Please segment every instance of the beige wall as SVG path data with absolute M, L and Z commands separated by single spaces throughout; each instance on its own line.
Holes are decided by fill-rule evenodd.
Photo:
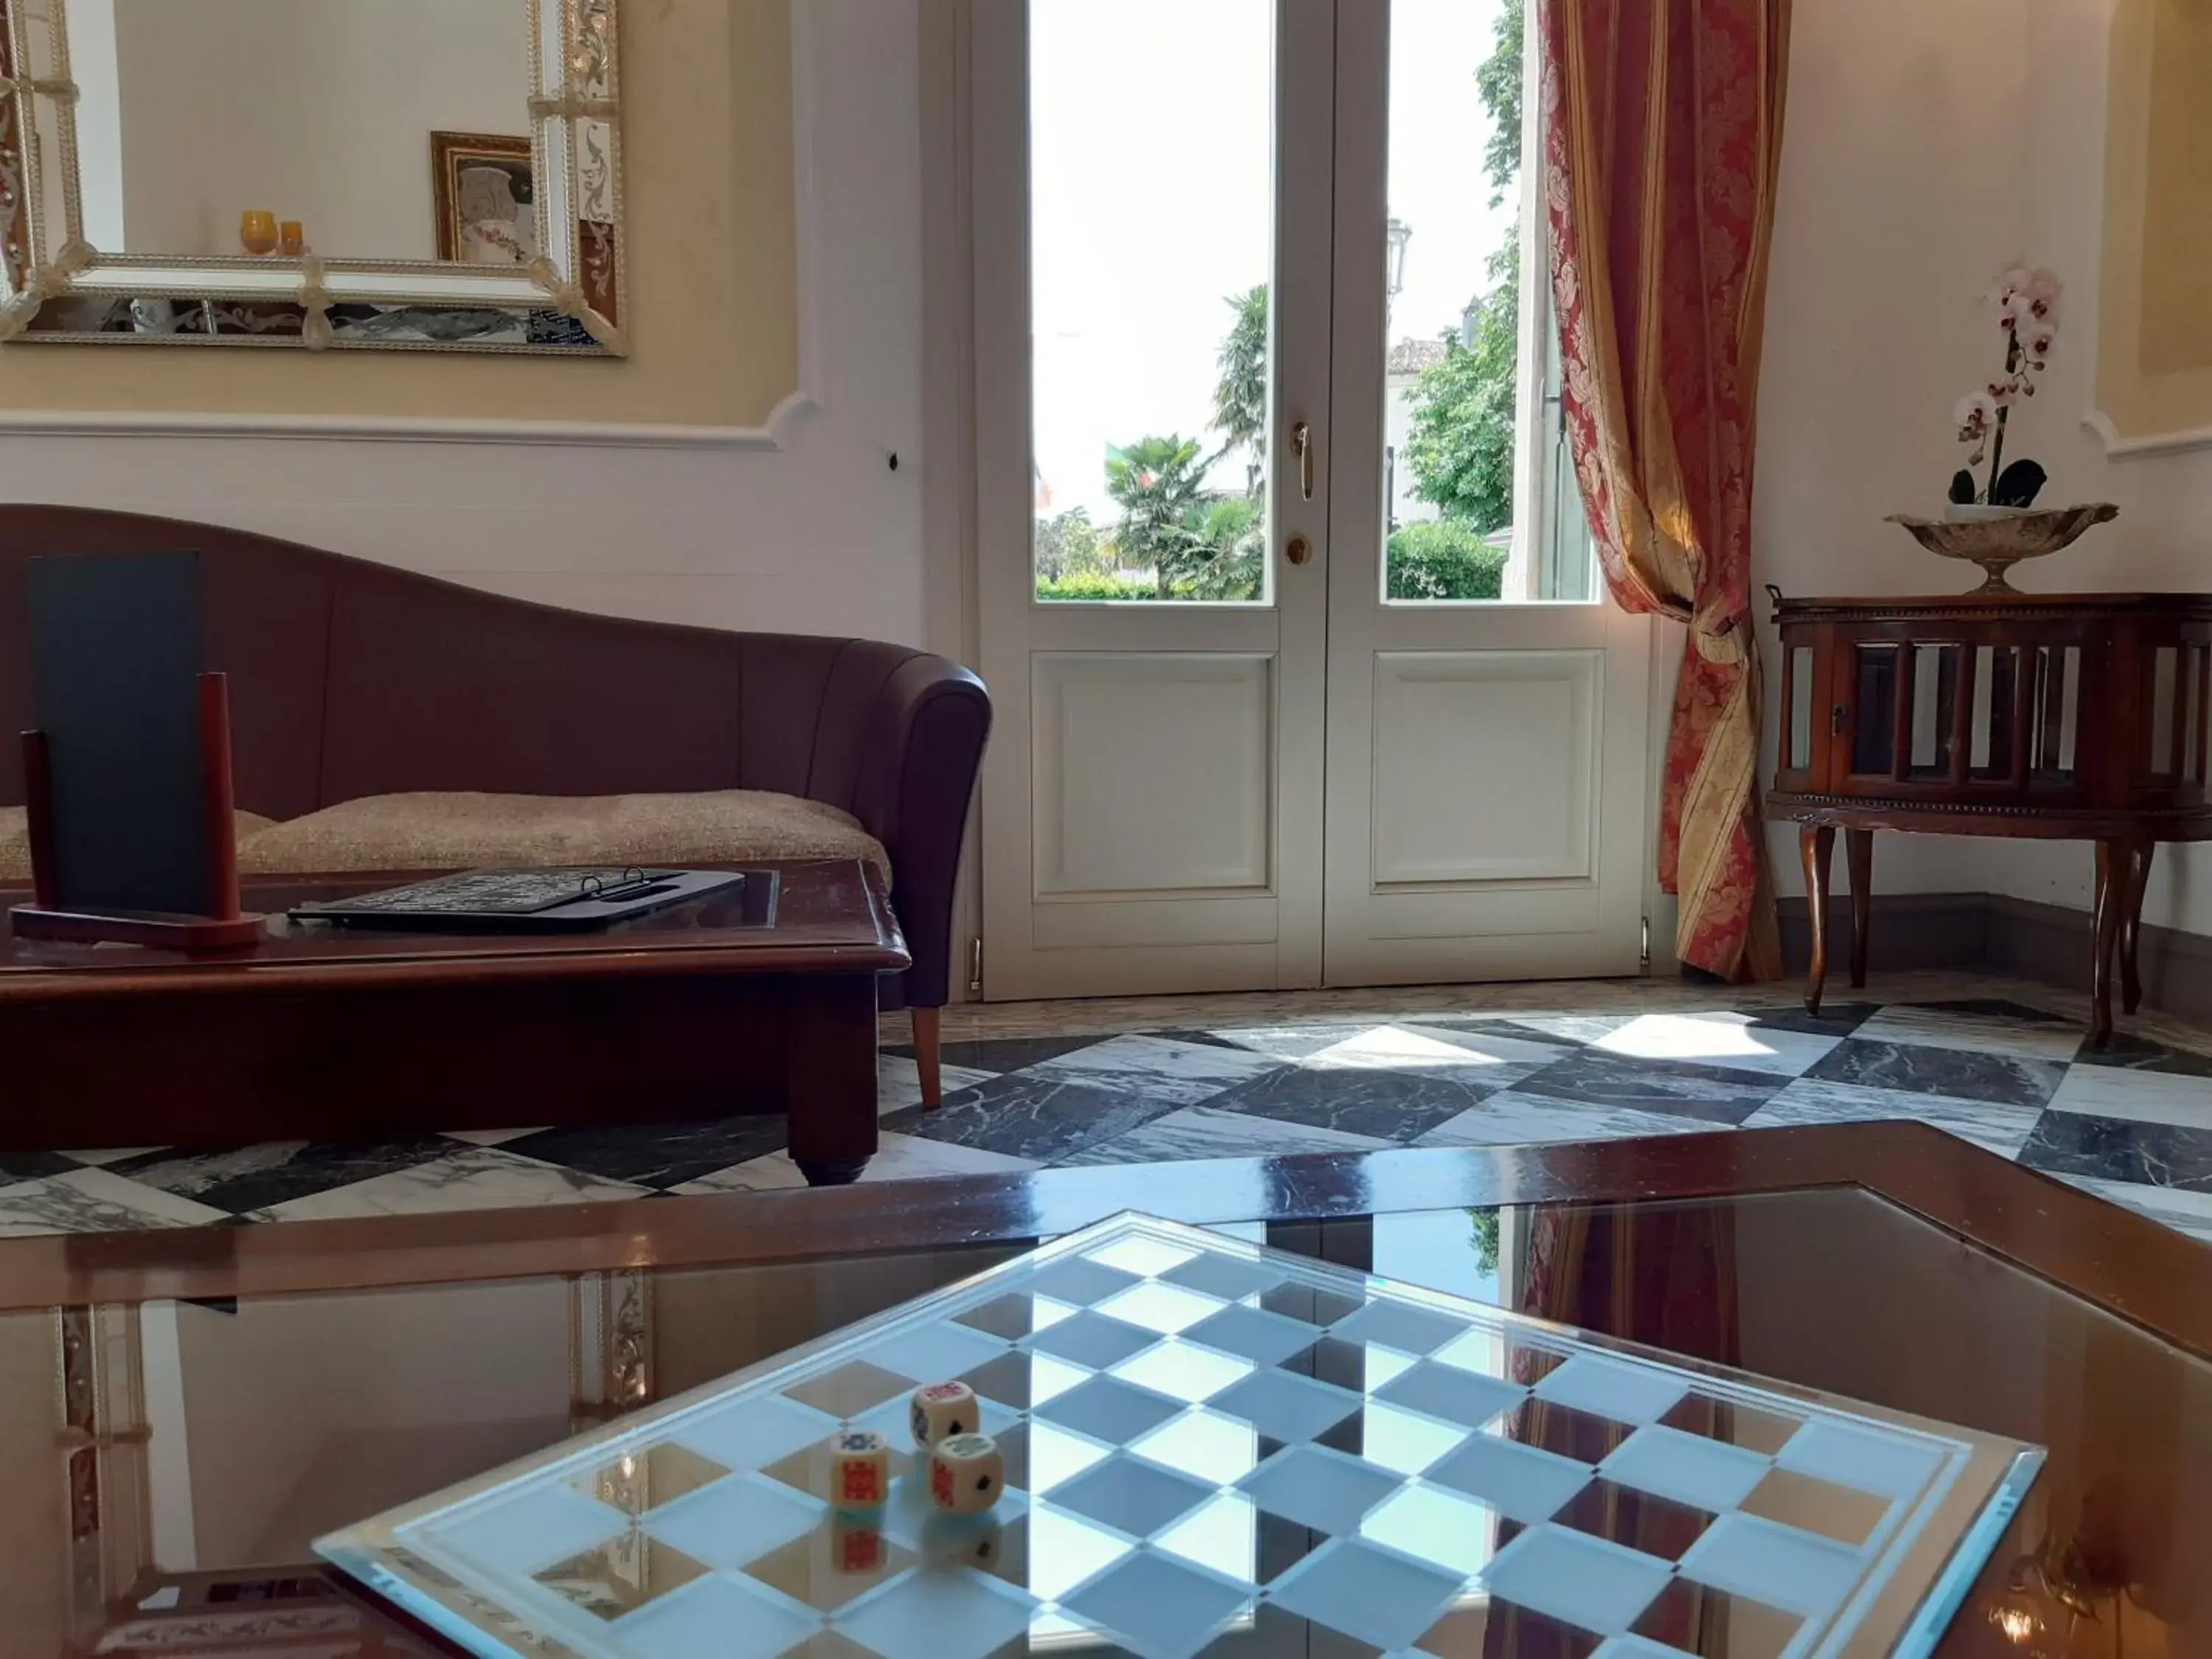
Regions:
M 630 0 L 623 13 L 625 167 L 629 232 L 629 326 L 635 353 L 629 361 L 556 361 L 407 354 L 336 353 L 15 344 L 0 350 L 0 410 L 133 410 L 285 416 L 410 416 L 757 427 L 799 385 L 790 0 L 723 0 L 721 4 Z
M 252 207 L 303 222 L 311 243 L 321 254 L 430 260 L 437 257 L 429 133 L 440 130 L 527 136 L 527 27 L 521 0 L 115 0 L 115 53 L 120 70 L 125 252 L 149 255 L 237 253 L 240 211 Z M 86 51 L 76 40 L 76 0 L 71 5 L 73 68 L 84 78 Z M 96 189 L 88 161 L 84 185 L 88 200 Z
M 2203 94 L 2212 81 L 2212 8 L 2188 0 L 2118 0 L 2112 23 L 2102 296 L 2097 401 L 2122 438 L 2136 439 L 2212 428 L 2212 103 Z

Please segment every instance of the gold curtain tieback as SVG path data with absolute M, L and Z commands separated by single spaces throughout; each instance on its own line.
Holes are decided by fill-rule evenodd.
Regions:
M 301 262 L 302 285 L 298 301 L 304 312 L 301 325 L 302 342 L 307 350 L 319 352 L 328 349 L 333 340 L 333 331 L 326 313 L 332 300 L 325 284 L 324 263 L 319 257 L 310 253 L 303 256 Z

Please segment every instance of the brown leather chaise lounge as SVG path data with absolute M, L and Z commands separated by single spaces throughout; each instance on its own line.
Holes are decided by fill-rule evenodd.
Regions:
M 74 507 L 0 504 L 0 883 L 21 879 L 24 778 L 15 733 L 31 724 L 25 565 L 38 555 L 193 549 L 200 553 L 208 662 L 229 675 L 242 866 L 249 875 L 456 867 L 477 863 L 640 861 L 732 863 L 758 858 L 866 857 L 883 869 L 915 965 L 885 986 L 885 1003 L 912 1008 L 926 1099 L 937 1099 L 938 1015 L 948 999 L 953 891 L 963 835 L 992 711 L 981 682 L 948 659 L 891 644 L 824 637 L 737 633 L 586 615 L 525 603 L 275 538 L 185 521 Z

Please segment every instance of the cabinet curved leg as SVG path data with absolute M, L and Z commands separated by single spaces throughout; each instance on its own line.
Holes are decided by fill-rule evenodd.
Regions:
M 1870 927 L 1870 912 L 1874 831 L 1863 829 L 1850 829 L 1845 831 L 1847 861 L 1851 898 L 1853 929 L 1850 968 L 1850 985 L 1862 989 L 1867 983 Z
M 2144 842 L 2135 847 L 2129 860 L 2129 892 L 2121 926 L 2120 944 L 2121 986 L 2124 1012 L 2131 1015 L 2137 1012 L 2142 997 L 2139 969 L 2139 948 L 2144 896 L 2154 854 L 2155 842 Z
M 1818 1013 L 1822 1001 L 1827 969 L 1827 947 L 1829 879 L 1835 835 L 1832 827 L 1807 824 L 1802 828 L 1800 839 L 1811 926 L 1811 957 L 1805 1000 L 1808 1012 Z
M 2100 1050 L 2108 1046 L 2113 1031 L 2112 1000 L 2114 961 L 2118 955 L 2122 921 L 2127 908 L 2134 854 L 2128 842 L 2107 839 L 2096 842 L 2096 879 L 2094 916 L 2093 1001 L 2090 1036 L 2091 1047 Z

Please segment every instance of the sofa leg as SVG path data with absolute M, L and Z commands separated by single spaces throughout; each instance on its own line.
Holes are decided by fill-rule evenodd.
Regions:
M 940 1048 L 942 1009 L 936 1007 L 915 1007 L 910 1010 L 915 1048 L 923 1106 L 933 1109 L 941 1104 L 943 1097 Z

